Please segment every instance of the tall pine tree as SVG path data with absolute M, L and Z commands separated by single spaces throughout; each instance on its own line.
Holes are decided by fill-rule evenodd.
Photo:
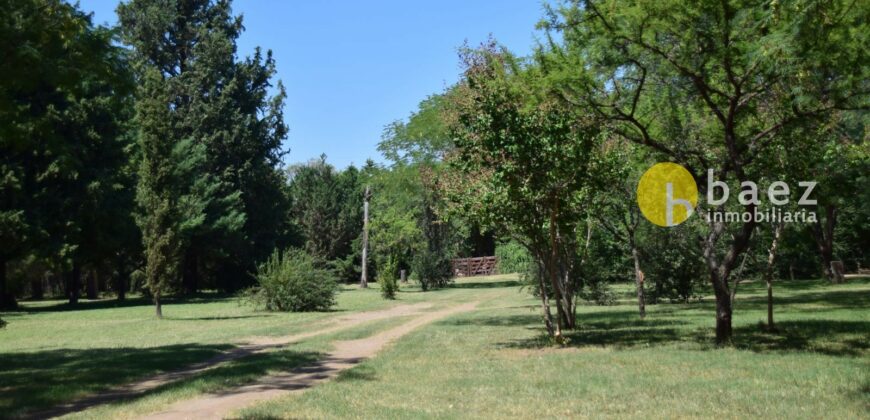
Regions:
M 283 191 L 283 177 L 276 168 L 281 156 L 280 143 L 286 135 L 282 112 L 284 91 L 279 82 L 276 96 L 269 96 L 275 64 L 270 51 L 264 57 L 258 48 L 253 57 L 241 61 L 236 59 L 236 40 L 243 28 L 241 18 L 232 16 L 230 1 L 187 0 L 165 1 L 133 0 L 118 7 L 124 41 L 133 47 L 137 72 L 143 80 L 137 112 L 143 158 L 138 195 L 144 211 L 141 220 L 146 251 L 148 284 L 157 304 L 161 295 L 176 289 L 193 292 L 207 284 L 229 290 L 245 285 L 256 261 L 265 257 L 280 240 L 286 225 L 287 199 Z
M 121 48 L 112 45 L 110 31 L 92 25 L 89 17 L 74 6 L 59 0 L 2 0 L 0 4 L 5 16 L 0 22 L 0 36 L 4 40 L 0 49 L 0 122 L 0 181 L 0 306 L 14 306 L 13 294 L 6 286 L 7 263 L 31 256 L 47 261 L 57 261 L 68 272 L 70 296 L 74 302 L 78 295 L 78 268 L 84 263 L 99 260 L 111 251 L 95 240 L 125 224 L 124 217 L 104 217 L 111 207 L 123 213 L 129 213 L 132 203 L 115 200 L 112 196 L 124 187 L 123 167 L 128 160 L 129 143 L 124 133 L 124 120 L 132 86 Z

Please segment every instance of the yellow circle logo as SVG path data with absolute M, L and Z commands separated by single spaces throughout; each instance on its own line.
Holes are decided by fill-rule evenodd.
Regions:
M 656 225 L 666 227 L 678 225 L 688 219 L 694 211 L 698 201 L 698 191 L 696 183 L 689 171 L 676 163 L 658 163 L 650 168 L 642 175 L 637 188 L 637 200 L 640 209 L 645 218 Z

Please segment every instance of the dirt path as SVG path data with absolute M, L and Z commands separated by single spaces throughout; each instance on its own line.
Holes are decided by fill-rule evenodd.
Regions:
M 350 368 L 364 360 L 373 356 L 391 342 L 422 326 L 452 315 L 473 310 L 478 302 L 472 302 L 425 314 L 399 326 L 364 339 L 337 342 L 333 351 L 320 361 L 283 373 L 266 376 L 251 384 L 217 393 L 204 395 L 194 399 L 176 402 L 164 411 L 143 417 L 143 419 L 220 419 L 235 411 L 261 401 L 286 395 L 294 392 L 298 392 L 334 377 L 344 370 Z
M 253 337 L 242 341 L 240 345 L 203 362 L 194 364 L 180 370 L 154 375 L 141 380 L 122 385 L 100 393 L 46 410 L 27 414 L 22 417 L 39 419 L 57 417 L 111 402 L 135 397 L 166 384 L 193 376 L 226 362 L 277 348 L 315 336 L 337 332 L 354 327 L 367 322 L 417 314 L 421 311 L 431 307 L 430 303 L 423 302 L 411 305 L 400 305 L 382 310 L 355 313 L 337 317 L 331 320 L 326 327 L 295 335 L 280 337 Z

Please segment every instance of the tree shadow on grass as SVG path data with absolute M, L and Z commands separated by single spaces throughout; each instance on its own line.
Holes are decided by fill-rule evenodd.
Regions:
M 100 391 L 110 389 L 112 385 L 119 385 L 150 376 L 147 372 L 135 375 L 125 375 L 124 379 L 108 379 L 100 375 L 91 380 L 71 380 L 76 385 L 85 382 L 95 394 L 89 397 L 79 399 L 66 397 L 64 401 L 52 399 L 40 399 L 21 407 L 15 403 L 15 409 L 28 409 L 23 414 L 23 418 L 41 418 L 56 417 L 107 404 L 117 405 L 126 403 L 130 401 L 191 387 L 201 392 L 217 392 L 249 383 L 273 371 L 286 371 L 318 360 L 322 355 L 315 352 L 304 352 L 285 350 L 277 350 L 244 357 L 219 364 L 212 368 L 152 388 L 139 391 L 133 390 L 100 394 Z M 159 369 L 164 371 L 182 368 L 203 360 L 203 358 L 186 357 L 168 369 Z M 168 353 L 178 355 L 179 346 L 170 346 L 160 348 Z M 136 368 L 141 367 L 140 363 L 134 362 Z
M 825 320 L 791 320 L 776 323 L 776 331 L 770 332 L 765 330 L 764 325 L 744 325 L 734 329 L 734 347 L 746 349 L 756 352 L 774 352 L 807 351 L 836 356 L 860 356 L 870 350 L 870 343 L 867 339 L 870 335 L 870 322 L 860 321 Z
M 21 305 L 16 309 L 9 312 L 13 313 L 18 312 L 30 313 L 74 311 L 108 309 L 147 306 L 152 306 L 153 302 L 149 299 L 143 297 L 127 298 L 123 301 L 115 299 L 81 300 L 75 304 L 71 304 L 67 302 L 61 302 L 54 304 L 42 306 Z M 195 296 L 170 298 L 164 301 L 164 305 L 183 304 L 199 304 L 219 302 L 235 298 L 231 295 L 214 293 L 212 294 L 206 293 L 195 295 Z
M 64 349 L 34 352 L 0 353 L 0 384 L 4 394 L 0 401 L 0 415 L 14 416 L 28 410 L 53 406 L 85 394 L 106 389 L 112 386 L 132 381 L 148 375 L 172 370 L 213 357 L 229 347 L 224 345 L 204 345 L 191 344 L 148 348 Z
M 827 320 L 796 320 L 777 323 L 777 331 L 767 332 L 762 325 L 742 325 L 734 329 L 734 347 L 760 353 L 793 352 L 811 352 L 842 357 L 859 357 L 870 351 L 870 342 L 866 339 L 870 334 L 870 322 Z M 564 335 L 568 340 L 568 347 L 602 346 L 620 349 L 690 343 L 693 349 L 710 350 L 717 348 L 713 345 L 712 328 L 691 328 L 691 324 L 672 320 L 647 320 L 643 321 L 583 322 L 577 330 L 567 331 Z M 544 333 L 533 337 L 499 343 L 499 347 L 536 349 L 553 346 L 551 341 Z
M 774 310 L 780 305 L 788 305 L 790 310 L 802 310 L 797 305 L 817 304 L 823 306 L 823 310 L 865 308 L 870 307 L 870 294 L 863 290 L 839 290 L 808 292 L 803 292 L 788 296 L 777 296 L 777 291 L 774 287 Z M 767 304 L 767 300 L 766 296 L 762 296 L 756 297 L 752 297 L 738 298 L 735 310 L 766 310 Z
M 212 321 L 229 320 L 233 320 L 255 318 L 268 318 L 274 315 L 263 314 L 258 315 L 253 315 L 231 316 L 224 316 L 202 317 L 179 318 L 169 317 L 165 318 L 166 320 L 171 321 Z
M 640 320 L 635 312 L 611 312 L 583 314 L 582 319 L 577 319 L 580 324 L 577 330 L 566 331 L 564 335 L 568 340 L 569 346 L 575 347 L 596 346 L 606 346 L 620 348 L 655 345 L 684 341 L 685 327 L 688 323 L 672 319 L 652 319 Z M 541 316 L 533 315 L 505 317 L 488 317 L 454 321 L 460 325 L 503 326 L 527 326 L 527 329 L 541 330 Z M 548 337 L 542 334 L 533 337 L 498 343 L 497 346 L 504 348 L 544 348 L 552 345 Z
M 600 311 L 589 313 L 578 314 L 579 329 L 565 332 L 569 347 L 601 346 L 619 349 L 680 344 L 690 344 L 692 349 L 709 350 L 715 349 L 712 328 L 700 328 L 688 319 L 681 321 L 679 311 L 669 313 L 665 316 L 657 312 L 643 320 L 638 319 L 637 313 L 632 311 Z M 735 325 L 733 347 L 761 353 L 780 352 L 813 352 L 836 356 L 858 357 L 866 354 L 870 348 L 870 321 L 853 321 L 813 319 L 809 320 L 790 320 L 777 323 L 777 331 L 768 332 L 761 324 Z M 523 327 L 527 329 L 541 331 L 542 316 L 535 314 L 503 316 L 478 316 L 462 318 L 446 322 L 453 325 L 472 325 L 484 327 Z M 544 334 L 497 344 L 498 347 L 535 349 L 553 346 L 551 340 Z
M 520 281 L 512 280 L 507 281 L 485 282 L 474 282 L 452 283 L 446 288 L 471 289 L 479 289 L 498 288 L 517 287 L 521 285 Z

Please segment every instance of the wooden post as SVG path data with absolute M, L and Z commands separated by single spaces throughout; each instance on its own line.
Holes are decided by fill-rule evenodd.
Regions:
M 367 185 L 364 195 L 364 207 L 363 205 L 364 215 L 363 237 L 362 248 L 361 274 L 360 287 L 363 288 L 367 288 L 367 259 L 368 237 L 369 202 L 371 195 L 370 187 Z

